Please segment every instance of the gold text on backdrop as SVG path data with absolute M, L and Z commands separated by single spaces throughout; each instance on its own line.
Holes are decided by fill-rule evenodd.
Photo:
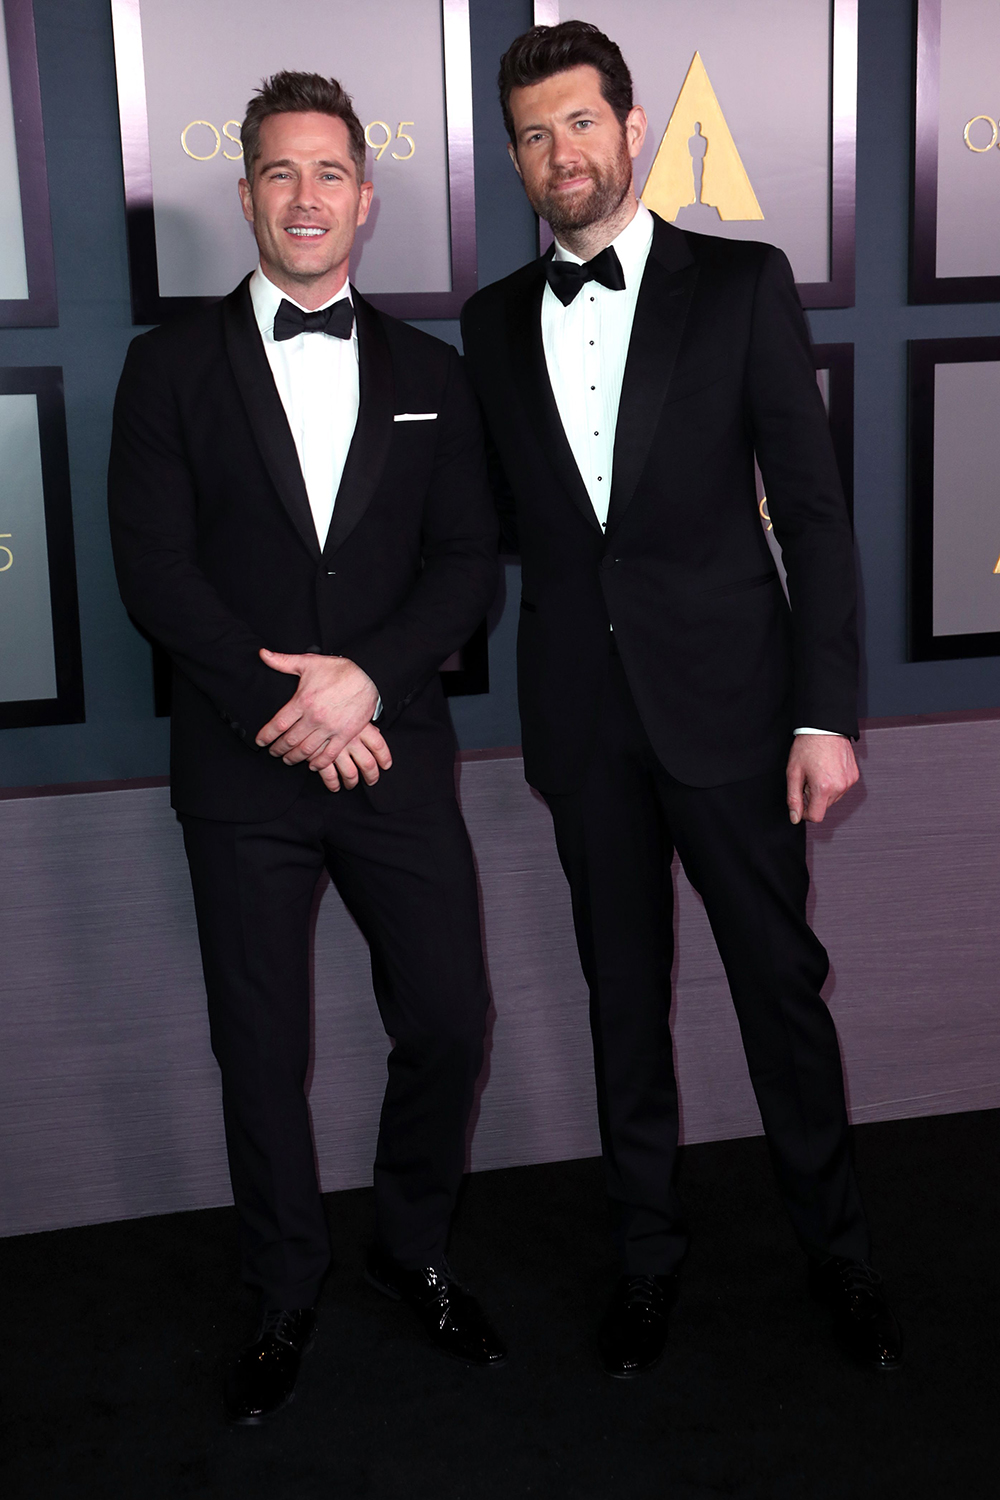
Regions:
M 180 143 L 185 154 L 194 161 L 207 162 L 220 155 L 228 161 L 239 161 L 242 157 L 242 148 L 240 142 L 240 122 L 234 119 L 225 121 L 221 131 L 209 120 L 197 119 L 189 122 L 180 133 Z M 416 143 L 413 137 L 404 130 L 404 126 L 414 126 L 414 120 L 399 120 L 395 135 L 387 121 L 374 120 L 365 127 L 365 140 L 379 162 L 392 141 L 407 142 L 409 149 L 401 152 L 394 150 L 389 153 L 396 161 L 409 161 L 416 153 Z M 211 150 L 200 152 L 193 148 L 188 134 L 199 126 L 211 132 L 214 139 L 214 145 Z M 236 148 L 235 152 L 221 149 L 223 138 L 233 143 Z M 382 140 L 373 139 L 371 133 L 377 127 L 386 134 Z M 208 145 L 210 141 L 202 139 L 200 143 L 196 135 L 194 144 Z M 234 135 L 230 127 L 236 129 Z
M 969 120 L 964 129 L 963 136 L 965 143 L 969 150 L 977 154 L 984 154 L 1000 143 L 1000 128 L 997 121 L 985 114 L 980 114 Z M 971 137 L 972 128 L 982 122 L 991 129 L 992 137 L 987 144 L 975 144 Z

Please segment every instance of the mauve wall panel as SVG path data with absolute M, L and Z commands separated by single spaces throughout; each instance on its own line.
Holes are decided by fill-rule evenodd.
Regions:
M 0 1024 L 0 1233 L 12 1233 L 228 1202 L 217 1074 L 208 1041 L 194 924 L 179 833 L 162 789 L 0 801 L 4 998 Z M 827 995 L 840 1033 L 853 1118 L 866 1120 L 1000 1105 L 1000 1039 L 995 1000 L 1000 959 L 1000 721 L 874 729 L 862 742 L 863 789 L 810 836 L 815 925 L 834 957 Z M 548 813 L 523 783 L 518 759 L 464 762 L 460 790 L 479 866 L 494 1012 L 469 1151 L 473 1169 L 595 1154 L 598 1148 L 584 988 L 575 956 L 566 890 L 555 858 Z M 368 1182 L 388 1047 L 371 997 L 366 947 L 333 891 L 320 904 L 315 947 L 315 1058 L 310 1095 L 322 1182 L 327 1190 Z M 675 1041 L 686 1140 L 706 1140 L 752 1133 L 760 1128 L 728 995 L 701 904 L 678 875 Z

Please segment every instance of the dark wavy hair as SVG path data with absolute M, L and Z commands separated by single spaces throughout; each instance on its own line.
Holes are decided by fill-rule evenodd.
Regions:
M 500 100 L 505 125 L 511 141 L 516 146 L 514 125 L 509 102 L 512 89 L 533 85 L 559 73 L 581 66 L 593 66 L 600 75 L 602 95 L 622 125 L 633 106 L 633 88 L 631 75 L 618 46 L 594 25 L 578 20 L 568 20 L 553 26 L 539 25 L 533 27 L 515 40 L 501 59 L 498 81 Z
M 260 130 L 265 118 L 279 113 L 312 112 L 325 114 L 343 120 L 348 133 L 350 153 L 359 183 L 364 180 L 366 144 L 364 130 L 353 108 L 352 100 L 337 80 L 312 73 L 285 70 L 264 79 L 247 106 L 246 115 L 241 127 L 241 138 L 247 179 L 252 182 L 254 166 L 260 155 Z

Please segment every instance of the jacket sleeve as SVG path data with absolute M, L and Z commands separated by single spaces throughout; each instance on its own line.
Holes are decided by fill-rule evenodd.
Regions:
M 775 536 L 782 549 L 791 609 L 793 666 L 793 713 L 795 725 L 816 725 L 857 739 L 857 673 L 856 585 L 853 539 L 823 401 L 817 385 L 809 335 L 786 256 L 769 246 L 759 268 L 754 297 L 745 386 L 745 403 Z
M 109 473 L 109 510 L 113 553 L 122 600 L 133 619 L 168 652 L 178 670 L 188 677 L 209 699 L 237 735 L 253 748 L 255 734 L 292 695 L 293 680 L 266 667 L 257 653 L 266 643 L 229 609 L 197 564 L 196 534 L 197 485 L 186 454 L 174 393 L 159 349 L 144 335 L 130 345 L 115 401 Z
M 487 481 L 482 430 L 477 404 L 456 352 L 449 351 L 447 375 L 436 424 L 437 444 L 433 468 L 423 503 L 421 538 L 422 567 L 415 584 L 403 602 L 379 626 L 351 643 L 349 655 L 377 685 L 384 706 L 378 727 L 388 727 L 454 651 L 464 644 L 486 613 L 495 596 L 498 582 L 497 525 Z

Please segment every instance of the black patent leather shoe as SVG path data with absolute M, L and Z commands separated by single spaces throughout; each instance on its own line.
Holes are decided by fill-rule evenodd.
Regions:
M 676 1272 L 663 1275 L 625 1275 L 620 1280 L 598 1332 L 598 1346 L 602 1366 L 607 1374 L 620 1379 L 632 1378 L 653 1369 L 662 1357 L 666 1341 L 669 1313 L 676 1299 L 679 1278 Z
M 868 1367 L 885 1370 L 896 1368 L 902 1360 L 902 1337 L 899 1324 L 888 1305 L 881 1278 L 867 1262 L 833 1257 L 822 1263 L 811 1261 L 809 1265 L 809 1286 L 813 1296 L 830 1308 L 833 1313 L 838 1334 L 852 1355 Z
M 232 1424 L 258 1425 L 285 1406 L 292 1399 L 302 1356 L 312 1347 L 318 1320 L 313 1308 L 264 1311 L 256 1339 L 242 1351 L 227 1371 L 224 1393 L 225 1415 Z
M 447 1273 L 428 1268 L 411 1270 L 401 1267 L 391 1257 L 373 1247 L 366 1260 L 366 1278 L 372 1286 L 389 1297 L 403 1301 L 416 1312 L 435 1347 L 445 1354 L 477 1366 L 496 1367 L 507 1359 L 507 1351 L 476 1299 Z

